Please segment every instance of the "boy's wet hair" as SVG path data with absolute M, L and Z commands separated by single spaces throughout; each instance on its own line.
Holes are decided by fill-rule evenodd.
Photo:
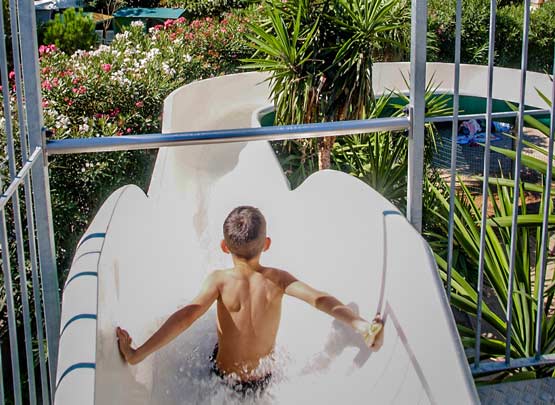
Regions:
M 241 206 L 232 210 L 224 221 L 223 228 L 224 239 L 229 249 L 234 255 L 247 260 L 254 258 L 263 250 L 266 236 L 266 222 L 264 216 L 257 208 L 249 206 Z

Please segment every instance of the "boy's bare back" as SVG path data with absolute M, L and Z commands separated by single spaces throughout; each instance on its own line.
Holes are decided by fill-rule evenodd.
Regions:
M 234 373 L 243 380 L 260 378 L 256 371 L 261 358 L 268 356 L 273 351 L 280 322 L 282 299 L 285 291 L 286 281 L 291 278 L 288 273 L 275 269 L 260 266 L 256 269 L 252 269 L 247 266 L 239 266 L 233 269 L 215 272 L 214 281 L 219 292 L 217 300 L 218 338 L 219 349 L 216 359 L 216 363 L 219 369 L 226 373 Z

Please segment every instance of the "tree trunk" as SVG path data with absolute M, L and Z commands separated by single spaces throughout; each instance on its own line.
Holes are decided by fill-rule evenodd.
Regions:
M 318 158 L 319 170 L 329 169 L 331 166 L 331 150 L 335 141 L 335 137 L 325 137 L 318 140 Z

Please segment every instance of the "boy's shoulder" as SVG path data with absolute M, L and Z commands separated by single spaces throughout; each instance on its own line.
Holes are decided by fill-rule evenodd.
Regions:
M 217 270 L 213 270 L 208 274 L 207 278 L 214 280 L 217 280 L 222 278 L 226 276 L 227 275 L 229 275 L 232 269 L 215 269 Z
M 294 276 L 287 271 L 278 268 L 272 267 L 264 267 L 261 273 L 266 277 L 276 284 L 280 286 L 284 290 L 288 285 L 297 280 Z
M 234 275 L 233 268 L 229 268 L 227 269 L 218 269 L 214 270 L 209 273 L 207 278 L 212 282 L 217 283 L 223 282 L 234 278 Z

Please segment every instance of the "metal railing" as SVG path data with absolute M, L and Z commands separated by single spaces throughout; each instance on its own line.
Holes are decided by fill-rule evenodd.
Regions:
M 478 278 L 477 286 L 478 296 L 476 323 L 473 374 L 480 374 L 511 369 L 555 363 L 555 355 L 542 353 L 541 338 L 544 304 L 544 291 L 547 261 L 547 248 L 549 237 L 549 216 L 551 208 L 551 183 L 553 160 L 553 142 L 555 123 L 555 80 L 553 85 L 550 110 L 525 110 L 526 81 L 528 53 L 528 37 L 530 21 L 530 0 L 525 0 L 524 7 L 523 36 L 521 60 L 521 74 L 518 112 L 513 113 L 517 120 L 517 138 L 516 157 L 514 167 L 514 180 L 510 246 L 509 259 L 508 298 L 505 310 L 506 318 L 505 355 L 504 361 L 481 361 L 482 314 L 483 300 L 487 222 L 488 218 L 488 194 L 492 133 L 491 126 L 493 118 L 500 115 L 492 113 L 495 45 L 496 0 L 491 0 L 490 5 L 489 39 L 488 50 L 488 67 L 486 121 L 486 138 L 484 156 L 482 200 Z M 536 297 L 537 314 L 535 328 L 535 355 L 531 358 L 511 359 L 512 325 L 515 268 L 518 221 L 518 208 L 524 132 L 524 115 L 550 113 L 550 127 L 549 146 L 547 158 L 547 172 L 544 191 L 545 201 L 543 212 L 540 258 L 539 290 Z M 457 0 L 456 9 L 455 75 L 454 80 L 454 110 L 452 125 L 452 135 L 449 227 L 448 232 L 447 293 L 451 299 L 453 256 L 453 238 L 455 203 L 456 153 L 458 122 L 463 117 L 458 117 L 460 70 L 462 0 Z M 555 62 L 553 75 L 555 76 Z
M 426 38 L 427 9 L 426 0 L 412 0 L 411 59 L 411 79 L 409 116 L 405 117 L 259 128 L 79 139 L 46 140 L 43 126 L 34 7 L 32 1 L 10 0 L 10 23 L 18 118 L 13 122 L 10 103 L 7 52 L 4 41 L 0 41 L 1 78 L 10 181 L 0 198 L 0 240 L 11 358 L 12 397 L 15 403 L 51 403 L 54 393 L 60 315 L 59 292 L 55 259 L 47 161 L 48 155 L 126 150 L 261 140 L 276 140 L 343 135 L 409 129 L 409 156 L 407 207 L 407 217 L 418 230 L 422 229 L 422 201 L 424 166 L 424 127 L 426 122 L 452 122 L 452 128 L 447 294 L 451 297 L 456 164 L 457 130 L 459 119 L 485 118 L 487 128 L 484 157 L 482 218 L 478 275 L 478 304 L 475 353 L 480 354 L 480 346 L 484 275 L 485 232 L 486 228 L 491 132 L 491 123 L 494 118 L 518 117 L 518 143 L 514 177 L 515 187 L 514 204 L 518 204 L 518 185 L 520 174 L 524 115 L 551 114 L 551 135 L 549 143 L 549 156 L 553 155 L 554 109 L 523 110 L 526 81 L 527 35 L 529 27 L 529 0 L 526 0 L 523 34 L 522 71 L 519 110 L 514 112 L 492 113 L 494 71 L 496 2 L 491 1 L 486 114 L 459 115 L 459 106 L 462 0 L 457 0 L 454 87 L 454 112 L 452 116 L 425 118 Z M 555 363 L 555 355 L 543 355 L 540 343 L 543 305 L 539 305 L 543 292 L 543 282 L 537 299 L 536 355 L 530 358 L 510 359 L 511 327 L 507 328 L 507 356 L 504 362 L 481 362 L 478 354 L 472 371 L 476 374 L 512 368 Z M 511 324 L 517 218 L 515 209 L 513 213 L 509 282 L 510 293 L 507 308 L 507 324 Z M 549 204 L 544 204 L 540 280 L 545 281 L 547 256 Z M 21 289 L 16 296 L 22 307 L 20 316 L 23 332 L 18 327 L 14 296 L 13 276 L 10 265 L 15 260 Z M 548 159 L 548 173 L 544 192 L 548 202 L 551 197 L 552 159 Z M 20 371 L 19 336 L 22 332 L 24 337 L 25 372 Z M 4 403 L 4 382 L 8 377 L 3 366 L 0 370 L 0 404 Z M 0 17 L 0 37 L 5 38 L 3 13 Z M 27 381 L 27 394 L 22 393 L 22 380 Z M 38 367 L 34 364 L 33 350 L 38 352 Z M 7 211 L 13 216 L 13 221 L 6 222 Z M 555 85 L 550 99 L 555 102 Z M 36 386 L 38 369 L 40 390 Z M 19 131 L 18 141 L 12 135 Z M 19 192 L 22 187 L 24 192 L 23 198 Z
M 4 190 L 0 198 L 0 239 L 5 307 L 8 329 L 11 366 L 9 377 L 3 363 L 0 372 L 0 403 L 4 403 L 6 394 L 16 404 L 49 404 L 53 398 L 53 390 L 56 365 L 60 307 L 50 205 L 48 173 L 44 151 L 44 139 L 38 69 L 38 62 L 34 2 L 9 0 L 9 13 L 13 75 L 13 84 L 8 73 L 8 51 L 4 40 L 0 41 L 0 72 L 2 89 L 5 139 L 5 150 L 7 151 L 10 183 L 6 189 L 0 180 L 0 189 Z M 17 119 L 12 119 L 9 88 L 15 85 Z M 0 38 L 6 38 L 3 10 L 0 16 Z M 13 281 L 15 277 L 19 278 L 19 292 L 14 294 L 15 287 Z M 8 376 L 11 381 L 11 389 L 7 389 L 4 384 Z M 24 358 L 25 369 L 20 368 L 20 358 Z M 6 221 L 6 215 L 12 215 L 13 221 Z M 34 352 L 37 352 L 38 364 L 35 364 Z M 22 341 L 25 345 L 22 351 L 19 346 Z M 12 263 L 17 272 L 12 273 Z M 23 198 L 19 193 L 23 187 Z M 45 343 L 45 331 L 48 338 Z

